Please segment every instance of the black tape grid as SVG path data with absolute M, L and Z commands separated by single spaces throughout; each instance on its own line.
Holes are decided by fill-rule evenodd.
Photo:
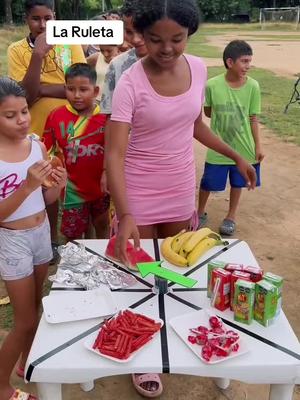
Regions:
M 80 340 L 94 332 L 102 326 L 105 321 L 103 321 L 86 331 L 80 334 L 48 352 L 31 363 L 28 368 L 26 374 L 26 380 L 29 382 L 31 378 L 34 368 L 41 363 L 48 359 L 67 348 L 74 344 Z M 137 302 L 127 307 L 133 309 L 137 307 L 154 297 L 156 294 L 152 293 Z
M 238 325 L 233 322 L 226 319 L 222 317 L 220 317 L 224 323 L 233 328 L 240 331 L 253 338 L 259 341 L 280 351 L 285 353 L 298 360 L 300 360 L 300 354 L 294 352 L 286 348 L 267 339 L 257 334 L 250 331 L 245 328 Z M 177 301 L 178 301 L 187 306 L 196 310 L 201 310 L 202 308 L 181 298 L 177 296 L 172 293 L 168 293 L 168 296 L 172 298 Z
M 94 251 L 85 245 L 85 250 L 92 254 L 98 256 L 111 263 L 116 268 L 135 277 L 139 282 L 148 287 L 151 289 L 152 289 L 153 285 L 146 281 L 140 277 L 134 274 L 127 269 L 122 267 L 115 263 L 111 260 L 104 256 Z M 75 240 L 74 240 L 70 242 L 78 246 L 81 243 L 79 243 Z
M 162 366 L 162 372 L 165 373 L 169 373 L 170 371 L 169 356 L 168 350 L 167 327 L 166 314 L 165 309 L 164 294 L 158 294 L 159 317 L 163 320 L 164 324 L 160 331 L 161 341 Z M 157 239 L 153 239 L 155 258 L 156 261 L 160 261 L 160 255 L 158 241 Z

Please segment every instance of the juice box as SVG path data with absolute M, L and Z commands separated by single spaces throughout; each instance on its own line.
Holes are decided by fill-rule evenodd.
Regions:
M 239 270 L 235 271 L 231 274 L 230 291 L 230 309 L 233 310 L 234 291 L 235 287 L 234 286 L 236 281 L 239 279 L 247 281 L 251 281 L 250 276 L 250 274 L 242 271 L 237 271 Z
M 231 273 L 221 268 L 217 268 L 212 270 L 211 289 L 212 287 L 211 305 L 221 311 L 223 311 L 230 306 L 230 279 Z
M 246 272 L 250 273 L 252 283 L 253 282 L 257 282 L 261 280 L 262 280 L 263 276 L 263 271 L 260 267 L 248 266 L 244 266 L 243 269 L 244 272 Z
M 238 280 L 235 282 L 233 308 L 234 310 L 234 320 L 243 323 L 250 325 L 253 319 L 253 312 L 255 293 L 255 283 L 242 280 Z
M 238 271 L 242 271 L 244 266 L 242 265 L 244 264 L 231 263 L 227 263 L 225 267 L 226 270 L 230 272 Z
M 282 293 L 283 279 L 281 276 L 274 274 L 270 272 L 266 272 L 263 277 L 264 280 L 266 280 L 276 286 L 278 290 L 277 307 L 276 312 L 276 316 L 278 316 L 281 310 L 282 306 Z
M 211 283 L 212 271 L 217 268 L 225 268 L 226 262 L 220 261 L 215 260 L 208 263 L 207 270 L 207 297 L 211 297 L 212 290 L 211 285 Z
M 276 286 L 265 280 L 256 283 L 255 290 L 254 319 L 261 324 L 266 327 L 270 325 L 274 320 L 276 315 L 278 294 L 278 290 Z

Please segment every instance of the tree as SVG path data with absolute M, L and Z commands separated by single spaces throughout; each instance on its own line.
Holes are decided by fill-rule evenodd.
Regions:
M 13 24 L 12 7 L 12 0 L 5 0 L 5 21 L 6 23 L 11 25 Z

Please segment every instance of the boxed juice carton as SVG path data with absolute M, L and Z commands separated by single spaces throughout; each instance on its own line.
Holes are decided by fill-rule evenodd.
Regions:
M 225 268 L 226 262 L 216 260 L 208 263 L 207 270 L 207 297 L 211 297 L 212 290 L 211 283 L 212 271 L 217 268 Z
M 251 281 L 250 274 L 242 271 L 236 270 L 238 271 L 234 271 L 231 275 L 230 290 L 230 309 L 233 310 L 234 291 L 235 287 L 234 286 L 236 281 L 239 279 L 247 281 Z
M 251 281 L 253 282 L 257 282 L 261 280 L 262 280 L 263 275 L 263 271 L 260 267 L 256 266 L 257 267 L 251 266 L 244 266 L 243 269 L 243 271 L 249 273 L 251 277 Z
M 217 268 L 212 270 L 211 286 L 212 290 L 211 303 L 212 306 L 222 311 L 226 310 L 230 305 L 230 281 L 231 273 L 221 268 Z
M 278 290 L 276 286 L 265 280 L 256 283 L 255 290 L 254 318 L 259 323 L 266 327 L 273 323 L 275 319 L 276 315 L 278 294 Z
M 282 293 L 283 279 L 281 276 L 274 274 L 270 272 L 266 272 L 263 276 L 263 279 L 266 280 L 276 286 L 278 290 L 277 296 L 278 294 L 277 303 L 276 316 L 278 316 L 281 310 L 282 306 Z
M 242 280 L 238 280 L 235 282 L 233 308 L 234 310 L 234 320 L 243 323 L 247 324 L 251 324 L 253 319 L 253 312 L 255 293 L 255 283 Z

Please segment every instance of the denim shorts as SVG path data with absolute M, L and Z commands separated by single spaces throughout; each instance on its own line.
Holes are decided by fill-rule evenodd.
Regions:
M 46 217 L 42 223 L 36 227 L 30 229 L 20 230 L 7 229 L 0 227 L 0 277 L 4 280 L 18 280 L 30 276 L 33 272 L 34 266 L 48 263 L 52 259 L 53 255 L 51 246 L 50 229 L 48 218 Z
M 236 165 L 221 165 L 205 163 L 204 173 L 200 183 L 200 188 L 205 191 L 213 191 L 211 192 L 223 191 L 225 190 L 228 177 L 232 188 L 242 188 L 246 187 L 246 182 L 242 175 L 239 172 Z M 258 188 L 261 184 L 260 177 L 260 164 L 253 164 L 254 169 L 255 167 L 257 178 L 256 185 Z

